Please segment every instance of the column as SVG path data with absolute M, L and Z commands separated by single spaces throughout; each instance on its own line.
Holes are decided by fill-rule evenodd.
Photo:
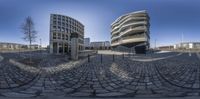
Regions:
M 78 60 L 78 54 L 79 50 L 78 41 L 78 34 L 76 33 L 72 33 L 71 36 L 71 59 L 74 60 Z

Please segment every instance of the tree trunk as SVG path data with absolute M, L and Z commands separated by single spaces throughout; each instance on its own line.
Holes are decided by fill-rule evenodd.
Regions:
M 32 60 L 31 53 L 32 55 L 31 50 L 31 45 L 32 45 L 30 40 L 29 49 L 29 63 L 32 63 Z

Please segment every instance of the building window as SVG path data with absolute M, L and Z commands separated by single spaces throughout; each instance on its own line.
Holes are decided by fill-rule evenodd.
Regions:
M 58 30 L 61 31 L 61 27 L 58 27 Z
M 66 36 L 65 39 L 68 40 L 68 35 L 64 35 Z
M 61 39 L 61 33 L 58 33 L 58 39 Z
M 61 23 L 62 22 L 58 21 L 58 25 L 61 25 Z
M 53 29 L 56 29 L 56 26 L 53 26 Z
M 53 24 L 56 25 L 56 21 L 53 21 Z
M 53 39 L 56 39 L 56 33 L 53 33 Z
M 63 26 L 61 31 L 64 32 L 65 30 L 65 28 Z
M 66 23 L 62 22 L 62 25 L 65 26 L 65 24 Z
M 65 36 L 66 35 L 62 34 L 62 40 L 65 40 Z

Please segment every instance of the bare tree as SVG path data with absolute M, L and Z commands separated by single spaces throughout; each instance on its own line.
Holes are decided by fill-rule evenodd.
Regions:
M 37 32 L 36 32 L 34 27 L 34 23 L 31 17 L 29 15 L 25 20 L 25 22 L 23 23 L 21 28 L 23 33 L 24 33 L 24 35 L 23 39 L 28 42 L 29 42 L 29 47 L 30 53 L 29 62 L 32 62 L 31 57 L 31 48 L 32 42 L 35 42 L 37 37 Z

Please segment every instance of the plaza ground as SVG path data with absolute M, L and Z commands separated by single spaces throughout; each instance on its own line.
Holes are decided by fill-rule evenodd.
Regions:
M 148 98 L 152 99 L 156 98 L 169 99 L 167 98 L 176 99 L 192 99 L 199 98 L 200 94 L 200 53 L 193 53 L 171 52 L 164 53 L 142 54 L 136 55 L 128 53 L 115 52 L 111 51 L 99 51 L 97 55 L 91 56 L 89 62 L 87 57 L 81 59 L 77 61 L 71 61 L 68 56 L 51 55 L 43 51 L 36 51 L 32 53 L 32 58 L 35 64 L 26 64 L 26 60 L 29 56 L 29 52 L 8 52 L 0 53 L 0 98 L 5 98 L 10 99 L 14 98 L 43 99 L 51 99 L 55 98 L 60 99 L 67 98 L 72 99 L 83 98 L 93 98 L 97 99 L 106 98 L 110 99 L 119 98 L 127 99 L 131 98 L 140 99 Z

